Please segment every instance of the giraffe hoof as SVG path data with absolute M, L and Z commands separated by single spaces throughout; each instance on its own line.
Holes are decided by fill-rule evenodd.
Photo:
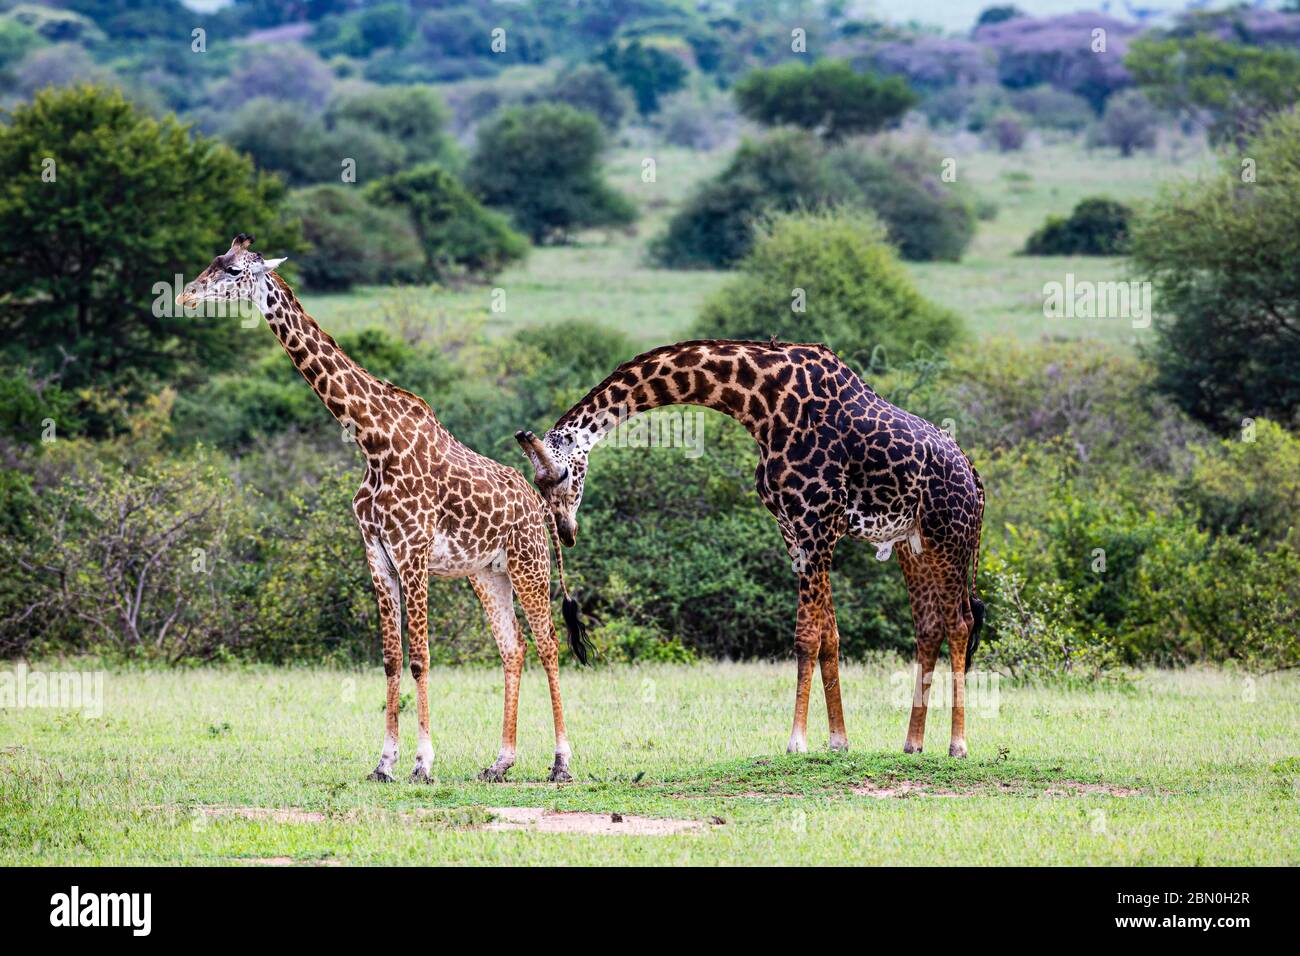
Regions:
M 567 768 L 558 765 L 553 767 L 548 777 L 548 782 L 565 783 L 572 782 L 572 777 Z
M 408 780 L 409 783 L 431 783 L 431 778 L 427 769 L 418 765 L 412 772 Z
M 832 737 L 829 742 L 829 750 L 833 752 L 848 752 L 850 748 L 847 738 L 841 737 L 838 738 Z
M 395 782 L 395 778 L 390 773 L 378 768 L 365 778 L 369 781 L 385 783 L 390 783 Z
M 504 783 L 506 778 L 506 770 L 493 766 L 485 769 L 478 775 L 478 779 L 483 782 L 496 783 Z
M 961 758 L 967 757 L 967 748 L 964 741 L 957 741 L 950 744 L 949 753 L 950 757 Z
M 909 741 L 904 744 L 903 751 L 906 754 L 920 754 L 923 750 L 923 745 L 914 745 Z

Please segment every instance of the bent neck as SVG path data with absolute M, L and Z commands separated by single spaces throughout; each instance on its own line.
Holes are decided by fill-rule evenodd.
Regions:
M 791 394 L 791 383 L 802 384 L 807 394 L 807 372 L 792 356 L 792 350 L 806 350 L 811 356 L 821 351 L 820 347 L 719 340 L 685 342 L 653 350 L 624 363 L 558 420 L 554 430 L 567 430 L 575 436 L 579 451 L 587 451 L 622 421 L 654 408 L 675 405 L 690 405 L 716 409 L 741 423 L 761 442 L 772 424 L 787 419 L 792 426 L 798 420 L 800 404 Z
M 271 272 L 259 286 L 255 302 L 293 364 L 333 416 L 351 435 L 367 454 L 377 454 L 388 450 L 399 437 L 402 419 L 410 418 L 412 424 L 431 414 L 428 405 L 416 396 L 375 377 L 348 356 L 305 310 L 285 281 Z

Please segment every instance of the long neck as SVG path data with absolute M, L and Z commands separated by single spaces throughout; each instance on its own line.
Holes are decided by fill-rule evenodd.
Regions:
M 739 421 L 762 442 L 772 426 L 786 421 L 793 426 L 799 414 L 799 402 L 791 397 L 802 383 L 802 392 L 807 395 L 808 374 L 796 352 L 819 353 L 819 347 L 728 341 L 696 341 L 654 349 L 622 365 L 560 419 L 555 428 L 569 427 L 576 435 L 580 446 L 587 450 L 622 421 L 659 406 L 692 405 L 715 409 Z
M 368 454 L 379 454 L 391 447 L 400 432 L 395 426 L 409 415 L 416 422 L 429 414 L 428 406 L 420 399 L 373 376 L 343 352 L 336 342 L 307 313 L 283 279 L 272 272 L 261 285 L 256 303 L 289 358 L 329 411 Z

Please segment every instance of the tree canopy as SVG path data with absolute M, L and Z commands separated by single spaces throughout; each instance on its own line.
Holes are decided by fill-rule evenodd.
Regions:
M 253 339 L 234 321 L 186 316 L 171 306 L 175 291 L 158 296 L 155 283 L 173 283 L 177 275 L 191 276 L 227 247 L 233 231 L 257 234 L 259 246 L 282 256 L 302 249 L 298 224 L 282 222 L 279 208 L 284 189 L 277 179 L 255 172 L 251 162 L 215 140 L 193 134 L 172 117 L 156 120 L 136 108 L 119 93 L 80 87 L 46 91 L 12 111 L 0 129 L 0 320 L 6 357 L 47 372 L 61 371 L 64 386 L 111 385 L 132 388 L 198 368 L 216 370 L 231 367 Z
M 748 118 L 767 125 L 792 125 L 820 132 L 827 140 L 836 140 L 848 135 L 874 132 L 896 121 L 917 102 L 917 98 L 900 76 L 882 77 L 871 74 L 858 74 L 845 62 L 822 60 L 810 67 L 795 63 L 753 71 L 736 85 L 735 96 L 741 112 Z

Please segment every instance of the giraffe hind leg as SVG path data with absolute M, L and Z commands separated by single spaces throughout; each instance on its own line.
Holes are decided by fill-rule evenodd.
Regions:
M 479 774 L 479 779 L 490 782 L 504 782 L 506 775 L 516 761 L 516 738 L 519 690 L 526 648 L 521 640 L 514 605 L 514 596 L 509 577 L 505 572 L 487 570 L 471 576 L 470 581 L 483 606 L 502 659 L 504 680 L 503 724 L 500 748 L 496 760 Z

